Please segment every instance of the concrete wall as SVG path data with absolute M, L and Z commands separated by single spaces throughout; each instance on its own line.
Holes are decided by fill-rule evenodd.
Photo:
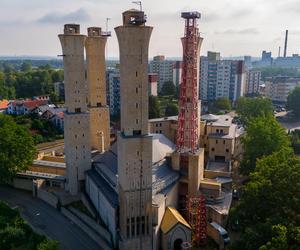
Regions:
M 150 133 L 159 133 L 165 135 L 168 139 L 174 143 L 176 142 L 176 135 L 177 125 L 177 121 L 171 120 L 167 120 L 165 121 L 151 122 L 150 120 L 149 125 Z
M 33 191 L 33 183 L 32 179 L 25 179 L 16 177 L 16 178 L 13 179 L 13 185 L 15 188 L 31 191 Z
M 37 197 L 42 200 L 44 201 L 55 208 L 57 208 L 58 198 L 49 192 L 47 192 L 47 191 L 40 188 L 38 188 L 37 191 Z
M 45 161 L 59 162 L 63 163 L 65 162 L 65 158 L 63 157 L 48 156 L 45 156 L 41 159 Z
M 72 222 L 78 226 L 87 234 L 96 242 L 105 250 L 111 250 L 112 248 L 96 233 L 90 228 L 82 221 L 77 217 L 65 208 L 62 207 L 61 210 L 62 214 L 72 221 Z
M 117 223 L 117 212 L 115 208 L 111 206 L 110 202 L 107 200 L 105 195 L 100 191 L 92 180 L 87 176 L 86 183 L 86 191 L 90 198 L 97 211 L 100 216 L 101 219 L 104 223 L 108 229 L 112 236 L 113 241 L 115 246 L 117 243 L 117 229 L 116 231 Z
M 88 216 L 87 215 L 72 207 L 69 207 L 69 210 L 86 224 L 95 231 L 99 233 L 102 238 L 109 244 L 111 244 L 111 236 L 109 232 L 102 226 L 98 224 L 98 223 Z

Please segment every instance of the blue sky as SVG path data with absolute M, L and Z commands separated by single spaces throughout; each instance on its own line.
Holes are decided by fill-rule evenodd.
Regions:
M 232 56 L 247 55 L 258 56 L 263 49 L 272 51 L 276 57 L 279 46 L 283 47 L 285 29 L 290 29 L 288 53 L 300 53 L 300 0 L 143 0 L 143 8 L 148 17 L 148 25 L 154 26 L 153 33 L 150 44 L 150 55 L 163 54 L 170 57 L 175 56 L 181 56 L 182 52 L 180 38 L 183 34 L 184 24 L 179 12 L 194 10 L 201 12 L 202 17 L 198 24 L 204 38 L 201 54 L 206 54 L 207 50 L 219 51 L 224 56 Z M 63 31 L 63 25 L 68 22 L 81 24 L 81 32 L 86 34 L 86 28 L 90 26 L 100 26 L 105 27 L 105 21 L 107 17 L 112 18 L 109 22 L 109 29 L 113 31 L 113 28 L 121 24 L 121 13 L 129 8 L 136 7 L 131 1 L 121 0 L 0 0 L 0 55 L 42 55 L 53 56 L 62 53 L 57 35 Z M 118 45 L 114 31 L 108 42 L 108 57 L 118 57 Z

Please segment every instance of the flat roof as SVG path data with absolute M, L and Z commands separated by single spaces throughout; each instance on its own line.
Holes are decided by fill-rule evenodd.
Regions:
M 47 179 L 59 181 L 63 181 L 63 183 L 66 179 L 66 177 L 65 176 L 53 174 L 45 173 L 30 171 L 24 171 L 26 172 L 21 172 L 17 173 L 18 176 L 31 177 L 43 179 Z
M 170 120 L 176 121 L 178 120 L 178 116 L 167 116 L 169 117 L 165 117 L 159 118 L 149 119 L 150 124 L 151 123 L 153 122 L 157 122 L 172 121 Z
M 231 206 L 232 198 L 232 192 L 230 189 L 230 192 L 226 192 L 224 196 L 224 198 L 221 203 L 214 204 L 208 205 L 206 206 L 213 209 L 219 213 L 220 214 L 224 215 L 228 215 Z
M 228 172 L 229 170 L 229 166 L 230 162 L 220 162 L 212 161 L 208 161 L 205 171 L 206 170 L 220 172 Z
M 58 162 L 49 161 L 41 160 L 34 160 L 33 163 L 33 165 L 36 165 L 48 167 L 62 168 L 66 168 L 66 163 Z

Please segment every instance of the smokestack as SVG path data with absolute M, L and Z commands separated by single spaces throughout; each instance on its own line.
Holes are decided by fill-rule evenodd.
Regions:
M 279 57 L 280 57 L 281 51 L 281 47 L 279 45 L 278 56 Z
M 288 30 L 286 30 L 285 38 L 284 51 L 284 57 L 286 57 L 287 49 L 288 35 Z

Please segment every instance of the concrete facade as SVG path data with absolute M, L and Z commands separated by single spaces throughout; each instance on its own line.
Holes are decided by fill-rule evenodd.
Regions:
M 203 101 L 208 101 L 215 100 L 222 97 L 227 97 L 232 101 L 236 101 L 240 97 L 244 95 L 246 82 L 246 75 L 244 67 L 244 62 L 236 60 L 220 60 L 220 54 L 218 53 L 208 52 L 207 57 L 201 55 L 200 64 L 201 64 L 200 71 L 200 99 Z
M 270 98 L 273 102 L 284 103 L 286 104 L 289 93 L 293 91 L 297 86 L 300 86 L 300 78 L 294 77 L 296 78 L 290 77 L 275 77 L 273 78 L 267 78 L 265 82 L 265 93 L 266 97 Z
M 107 36 L 102 36 L 101 32 L 101 28 L 95 27 L 89 27 L 88 30 L 88 36 L 85 42 L 86 54 L 87 72 L 88 94 L 88 104 L 90 115 L 90 132 L 91 148 L 96 149 L 100 152 L 102 152 L 109 149 L 110 145 L 110 126 L 109 109 L 107 105 L 106 94 L 105 64 L 105 47 L 107 40 Z
M 73 24 L 66 24 L 64 27 L 64 34 L 59 35 L 63 53 L 64 72 L 65 94 L 65 103 L 67 110 L 64 117 L 64 124 L 65 152 L 67 171 L 67 181 L 66 189 L 73 195 L 78 194 L 85 178 L 84 172 L 91 168 L 90 138 L 89 127 L 89 115 L 87 107 L 87 90 L 85 76 L 84 53 L 84 48 L 86 36 L 80 34 L 80 26 Z
M 145 17 L 144 12 L 132 9 L 123 13 L 123 25 L 115 28 L 119 44 L 120 56 L 121 104 L 121 131 L 118 136 L 118 157 L 119 191 L 120 215 L 119 221 L 120 227 L 120 240 L 119 245 L 120 249 L 152 249 L 152 152 L 152 139 L 149 135 L 148 122 L 148 76 L 147 72 L 148 62 L 148 50 L 150 37 L 153 28 L 145 25 Z
M 246 94 L 250 95 L 253 94 L 258 94 L 259 92 L 259 88 L 261 80 L 261 71 L 260 71 L 251 70 L 247 72 L 246 85 Z

